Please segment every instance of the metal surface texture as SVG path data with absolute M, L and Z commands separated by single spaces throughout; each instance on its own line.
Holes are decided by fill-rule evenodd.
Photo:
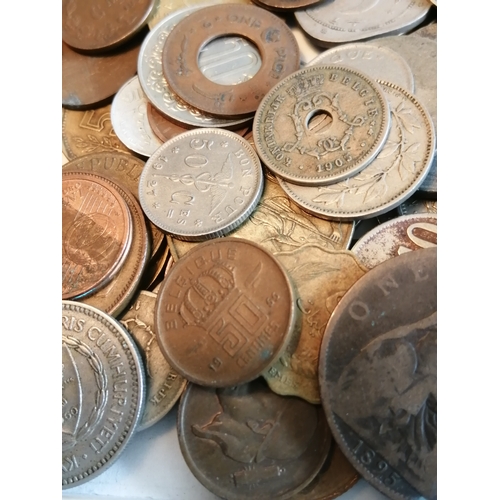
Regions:
M 280 11 L 292 11 L 313 5 L 318 3 L 322 0 L 254 0 L 255 4 L 266 9 Z
M 421 197 L 417 193 L 405 202 L 398 206 L 397 210 L 399 215 L 407 215 L 414 214 L 418 213 L 437 214 L 437 201 L 428 200 Z

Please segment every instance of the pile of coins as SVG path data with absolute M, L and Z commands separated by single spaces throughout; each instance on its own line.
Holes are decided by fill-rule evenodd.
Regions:
M 176 407 L 179 444 L 188 468 L 203 486 L 218 497 L 235 500 L 265 498 L 317 500 L 337 498 L 351 488 L 360 476 L 391 499 L 437 498 L 437 401 L 436 378 L 437 306 L 436 7 L 428 0 L 353 4 L 344 0 L 224 2 L 177 6 L 158 0 L 102 2 L 63 1 L 63 153 L 69 161 L 63 161 L 62 358 L 63 489 L 80 486 L 113 465 L 136 433 L 155 424 Z M 307 43 L 315 56 L 304 61 Z

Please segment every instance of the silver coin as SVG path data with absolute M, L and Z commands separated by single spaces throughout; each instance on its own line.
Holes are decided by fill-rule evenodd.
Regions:
M 114 130 L 119 139 L 131 150 L 143 156 L 149 157 L 163 144 L 154 133 L 149 123 L 147 116 L 147 105 L 148 101 L 142 89 L 137 76 L 135 76 L 124 84 L 117 93 L 114 98 L 111 107 L 111 122 Z
M 179 99 L 175 93 L 171 90 L 164 76 L 162 66 L 162 55 L 165 41 L 172 30 L 179 21 L 202 7 L 202 5 L 178 10 L 166 17 L 153 28 L 143 41 L 138 59 L 138 77 L 143 90 L 147 97 L 157 109 L 176 122 L 190 126 L 203 127 L 227 127 L 239 125 L 249 121 L 249 118 L 239 119 L 227 119 L 214 117 L 201 112 L 189 106 Z M 218 45 L 210 45 L 206 47 L 203 57 L 209 59 L 217 53 Z M 203 71 L 203 67 L 199 68 Z
M 436 151 L 430 168 L 428 173 L 425 178 L 418 190 L 422 194 L 430 198 L 437 198 L 437 151 Z
M 123 326 L 113 318 L 94 307 L 71 301 L 62 301 L 62 489 L 74 487 L 94 478 L 114 463 L 132 436 L 142 415 L 144 405 L 145 381 L 143 364 L 136 346 Z
M 420 213 L 429 214 L 437 214 L 437 200 L 432 200 L 422 199 L 418 192 L 409 199 L 398 206 L 397 209 L 399 215 L 408 215 Z
M 428 0 L 325 0 L 307 9 L 296 10 L 295 15 L 296 19 L 305 32 L 322 44 L 344 43 L 382 36 L 401 34 L 408 32 L 422 22 L 432 6 Z
M 333 220 L 358 220 L 372 217 L 388 212 L 407 199 L 416 191 L 429 171 L 435 151 L 435 133 L 429 114 L 416 98 L 403 89 L 392 84 L 379 82 L 381 87 L 389 101 L 392 116 L 390 133 L 384 147 L 375 160 L 359 173 L 342 181 L 325 186 L 317 187 L 300 186 L 278 179 L 285 192 L 302 208 L 320 217 Z
M 139 196 L 141 205 L 147 217 L 156 225 L 165 231 L 185 240 L 200 241 L 227 234 L 248 218 L 260 199 L 263 188 L 263 174 L 259 159 L 250 144 L 236 133 L 225 130 L 208 128 L 189 131 L 178 135 L 162 145 L 146 163 L 139 182 Z
M 357 256 L 359 261 L 370 270 L 379 264 L 389 259 L 408 252 L 424 248 L 429 248 L 437 246 L 437 214 L 412 214 L 398 217 L 379 225 L 359 239 L 357 243 L 350 250 Z
M 408 64 L 403 57 L 390 49 L 362 43 L 351 43 L 332 48 L 325 51 L 306 65 L 309 66 L 320 64 L 337 64 L 352 67 L 366 74 L 376 80 L 381 80 L 389 82 L 399 86 L 407 90 L 412 94 L 414 91 L 414 80 L 412 72 Z

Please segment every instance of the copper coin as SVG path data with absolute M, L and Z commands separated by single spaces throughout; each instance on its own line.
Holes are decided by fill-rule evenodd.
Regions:
M 118 50 L 101 55 L 84 55 L 73 50 L 63 42 L 62 47 L 62 106 L 71 109 L 84 109 L 105 104 L 121 87 L 127 81 L 137 72 L 137 60 L 142 40 L 141 36 L 137 37 Z
M 229 237 L 203 243 L 194 248 L 178 261 L 165 278 L 158 296 L 155 314 L 155 324 L 160 348 L 172 367 L 188 380 L 201 385 L 215 387 L 226 387 L 244 383 L 255 379 L 280 356 L 293 331 L 296 316 L 295 293 L 283 267 L 267 250 L 252 242 L 238 238 Z
M 62 299 L 78 298 L 93 293 L 104 286 L 121 268 L 128 254 L 132 236 L 131 216 L 127 205 L 118 191 L 116 184 L 103 177 L 94 174 L 77 172 L 63 172 L 62 181 Z
M 230 500 L 287 499 L 303 489 L 317 474 L 324 462 L 330 447 L 331 435 L 322 409 L 295 397 L 285 397 L 274 394 L 260 378 L 250 383 L 225 389 L 206 388 L 190 384 L 181 399 L 177 421 L 180 448 L 187 464 L 197 479 L 209 490 L 222 498 Z
M 253 5 L 223 4 L 203 8 L 192 13 L 180 21 L 172 30 L 165 43 L 163 51 L 163 71 L 170 88 L 183 100 L 192 106 L 207 113 L 228 117 L 244 116 L 255 112 L 261 100 L 276 83 L 289 74 L 299 69 L 300 55 L 297 42 L 290 28 L 279 18 L 270 12 Z M 251 79 L 236 85 L 223 85 L 215 83 L 203 75 L 198 65 L 198 57 L 204 46 L 214 39 L 235 33 L 252 42 L 258 49 L 262 62 L 260 69 Z
M 102 0 L 62 0 L 62 38 L 65 43 L 78 50 L 95 51 L 113 48 L 123 43 L 134 35 L 145 25 L 154 5 L 154 0 L 122 0 L 118 1 Z

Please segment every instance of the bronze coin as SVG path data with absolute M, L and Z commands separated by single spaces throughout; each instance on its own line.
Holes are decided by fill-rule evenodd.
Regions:
M 166 276 L 158 296 L 155 314 L 155 326 L 160 347 L 172 367 L 188 380 L 203 386 L 226 387 L 251 381 L 270 366 L 282 353 L 294 329 L 296 313 L 294 289 L 282 266 L 271 253 L 255 243 L 239 238 L 227 237 L 199 244 L 178 261 Z
M 133 36 L 145 25 L 154 5 L 154 0 L 122 0 L 118 1 L 100 0 L 62 0 L 62 38 L 65 43 L 78 50 L 87 51 L 96 51 L 110 49 L 122 44 Z
M 320 354 L 319 371 L 321 397 L 333 436 L 346 456 L 365 479 L 390 498 L 395 500 L 424 498 L 436 500 L 437 494 L 437 248 L 428 248 L 406 253 L 381 263 L 367 273 L 353 285 L 340 301 L 326 328 Z
M 142 37 L 136 37 L 118 50 L 101 55 L 84 55 L 73 50 L 63 42 L 62 47 L 62 106 L 71 109 L 86 109 L 106 104 L 125 82 L 134 76 L 137 70 L 137 60 L 142 40 Z
M 62 174 L 62 299 L 75 299 L 94 293 L 110 281 L 123 265 L 129 251 L 132 237 L 132 227 L 131 216 L 127 205 L 118 191 L 116 184 L 105 178 L 94 174 L 69 171 Z
M 170 88 L 184 101 L 194 107 L 207 113 L 219 116 L 230 117 L 244 116 L 255 112 L 261 100 L 279 80 L 299 69 L 300 59 L 298 44 L 292 31 L 280 18 L 270 12 L 253 5 L 229 4 L 221 4 L 199 9 L 183 19 L 173 28 L 165 43 L 163 51 L 163 71 Z M 201 71 L 198 65 L 198 56 L 203 47 L 212 40 L 235 33 L 253 42 L 259 51 L 262 63 L 260 68 L 253 78 L 236 85 L 222 85 L 209 80 Z
M 230 500 L 287 499 L 298 492 L 314 479 L 324 462 L 330 447 L 331 435 L 322 409 L 295 397 L 285 397 L 274 394 L 260 378 L 251 383 L 224 389 L 205 388 L 190 384 L 181 399 L 177 421 L 180 448 L 187 464 L 197 479 L 209 490 L 222 498 Z

